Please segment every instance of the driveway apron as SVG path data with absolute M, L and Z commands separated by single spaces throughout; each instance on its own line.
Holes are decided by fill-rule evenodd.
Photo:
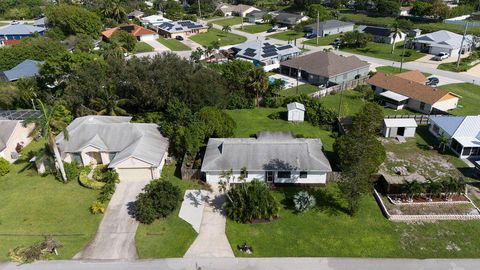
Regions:
M 98 260 L 105 259 L 134 260 L 138 258 L 135 242 L 135 234 L 139 223 L 132 217 L 131 213 L 132 205 L 136 198 L 143 188 L 150 181 L 124 180 L 118 184 L 115 192 L 107 208 L 96 234 L 94 238 L 84 249 L 74 256 L 74 259 L 87 259 Z

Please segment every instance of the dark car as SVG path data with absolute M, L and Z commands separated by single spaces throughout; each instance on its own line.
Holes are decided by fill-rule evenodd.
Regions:
M 181 36 L 176 36 L 175 39 L 181 41 L 185 39 Z
M 431 86 L 435 86 L 439 84 L 439 79 L 436 77 L 432 77 L 434 76 L 427 78 L 427 80 L 428 80 L 426 84 Z
M 271 28 L 266 31 L 268 33 L 276 32 L 276 29 L 275 28 Z
M 316 34 L 312 33 L 306 33 L 304 36 L 305 38 L 310 39 L 317 37 L 316 36 Z

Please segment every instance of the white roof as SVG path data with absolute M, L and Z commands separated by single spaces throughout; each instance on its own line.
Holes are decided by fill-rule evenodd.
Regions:
M 431 122 L 438 126 L 449 135 L 449 137 L 453 138 L 465 147 L 480 147 L 480 115 L 478 116 L 431 116 L 430 119 Z
M 416 127 L 418 126 L 414 118 L 387 118 L 383 120 L 386 127 Z
M 162 15 L 152 15 L 150 16 L 149 16 L 141 18 L 141 22 L 145 24 L 158 25 L 165 22 L 171 22 L 171 20 L 163 17 Z
M 416 43 L 417 42 L 428 44 L 432 46 L 451 49 L 455 49 L 460 48 L 462 42 L 463 36 L 449 31 L 443 30 L 438 31 L 422 35 L 414 39 Z M 472 44 L 473 39 L 471 35 L 466 35 L 465 41 L 463 47 L 468 47 Z
M 386 91 L 381 93 L 380 94 L 380 95 L 396 101 L 401 101 L 408 100 L 409 98 L 409 97 L 390 91 Z
M 293 102 L 288 104 L 287 103 L 287 108 L 289 111 L 292 110 L 296 109 L 300 110 L 305 111 L 305 106 L 302 104 L 297 102 Z

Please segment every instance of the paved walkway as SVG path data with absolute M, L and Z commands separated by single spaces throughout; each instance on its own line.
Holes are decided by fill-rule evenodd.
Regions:
M 480 64 L 478 64 L 476 65 L 468 70 L 469 71 L 463 72 L 461 73 L 466 74 L 468 74 L 469 75 L 478 77 L 478 80 L 480 80 Z
M 170 270 L 284 270 L 469 270 L 480 269 L 480 260 L 476 259 L 428 259 L 424 260 L 412 259 L 389 259 L 355 258 L 208 258 L 192 259 L 179 258 L 175 259 L 142 260 L 121 262 L 117 261 L 105 262 L 83 261 L 48 261 L 18 266 L 12 263 L 8 263 L 0 264 L 0 270 L 69 270 L 149 270 L 153 269 Z
M 219 193 L 217 187 L 213 186 L 214 192 L 210 192 L 209 195 L 211 199 L 209 204 L 205 205 L 199 234 L 184 256 L 186 258 L 198 258 L 202 257 L 206 258 L 223 257 L 234 257 L 234 255 L 225 233 L 226 221 L 226 217 L 224 211 L 220 209 L 225 197 Z
M 84 249 L 74 256 L 74 259 L 108 260 L 112 259 L 125 260 L 134 260 L 138 258 L 135 242 L 135 234 L 139 223 L 129 214 L 129 209 L 142 189 L 149 181 L 124 181 L 119 183 L 113 196 L 107 208 L 96 234 L 94 238 Z
M 208 202 L 207 191 L 203 190 L 186 190 L 181 207 L 179 213 L 179 217 L 191 224 L 195 231 L 199 234 L 203 215 L 205 203 Z

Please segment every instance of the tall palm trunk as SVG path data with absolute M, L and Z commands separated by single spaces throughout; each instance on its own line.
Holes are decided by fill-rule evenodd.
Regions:
M 49 146 L 54 154 L 54 157 L 56 162 L 61 173 L 62 178 L 64 182 L 65 183 L 66 183 L 68 179 L 67 178 L 61 157 L 60 153 L 57 146 L 55 142 L 55 138 L 52 136 L 50 136 L 48 140 L 48 142 Z
M 394 53 L 396 40 L 397 35 L 396 32 L 393 36 L 393 41 L 391 53 L 392 55 Z

